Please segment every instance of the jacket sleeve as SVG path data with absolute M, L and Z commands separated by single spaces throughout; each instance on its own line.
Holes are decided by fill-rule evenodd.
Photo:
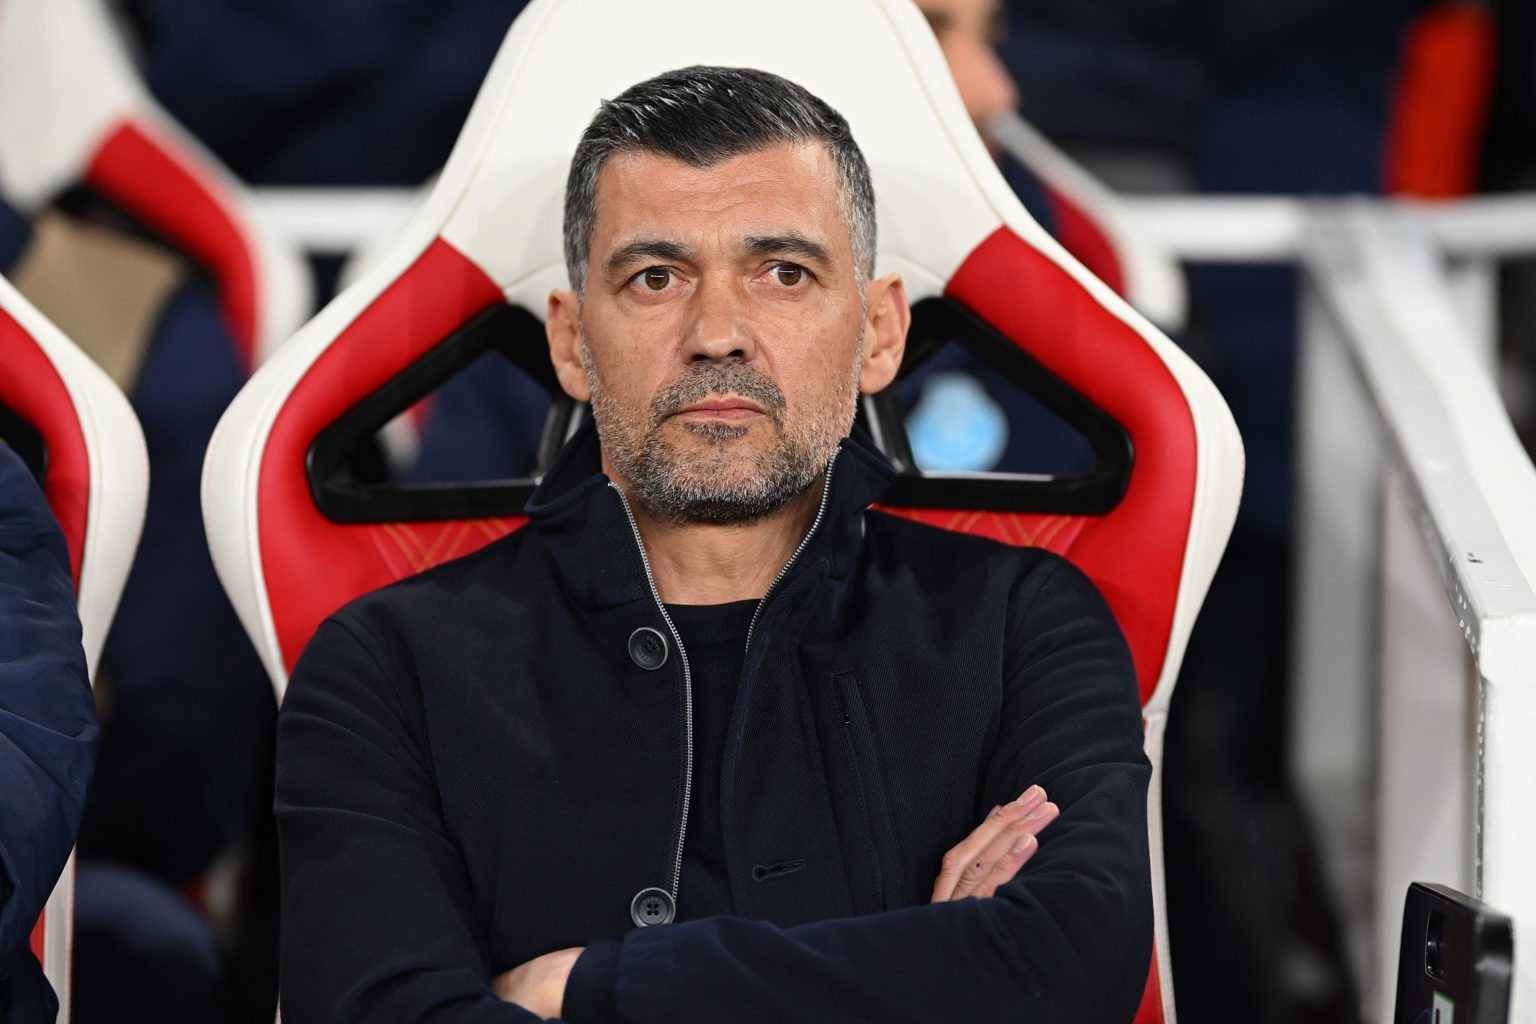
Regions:
M 15 453 L 0 445 L 0 965 L 23 946 L 65 864 L 76 835 L 95 760 L 99 737 L 65 540 L 36 483 Z
M 834 1020 L 931 1021 L 1026 1020 L 1123 1024 L 1133 1019 L 1152 958 L 1152 922 L 1146 805 L 1150 766 L 1145 758 L 1138 696 L 1130 654 L 1107 606 L 1086 578 L 1066 563 L 1055 561 L 1024 577 L 1015 593 L 1002 715 L 995 748 L 981 786 L 985 806 L 1008 801 L 1038 781 L 1062 811 L 1040 837 L 1041 846 L 1018 876 L 995 895 L 782 928 L 761 921 L 720 917 L 633 931 L 620 942 L 589 946 L 567 989 L 565 1015 L 575 1024 L 614 1018 L 630 1022 Z
M 537 1017 L 496 997 L 489 985 L 485 952 L 477 939 L 473 896 L 462 858 L 446 832 L 427 753 L 422 705 L 382 665 L 406 662 L 373 653 L 389 650 L 381 639 L 332 619 L 321 625 L 295 668 L 279 717 L 276 794 L 282 873 L 280 966 L 282 1017 L 286 1023 L 400 1021 L 523 1024 Z

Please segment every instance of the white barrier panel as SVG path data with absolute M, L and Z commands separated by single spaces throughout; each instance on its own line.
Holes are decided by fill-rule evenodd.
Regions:
M 1340 329 L 1313 291 L 1302 293 L 1296 391 L 1302 408 L 1297 418 L 1296 494 L 1287 733 L 1289 765 L 1299 800 L 1311 824 L 1323 870 L 1336 901 L 1351 973 L 1360 980 L 1372 974 L 1374 887 L 1373 882 L 1375 750 L 1376 608 L 1380 570 L 1378 538 L 1383 451 L 1379 418 L 1372 412 L 1369 395 L 1353 369 Z
M 1376 956 L 1364 983 L 1368 1020 L 1389 1015 L 1402 896 L 1411 879 L 1459 883 L 1514 920 L 1517 935 L 1536 935 L 1536 829 L 1529 808 L 1536 794 L 1536 619 L 1536 472 L 1515 436 L 1490 375 L 1458 313 L 1434 237 L 1410 212 L 1364 204 L 1332 207 L 1309 217 L 1302 244 L 1312 288 L 1333 322 L 1378 415 L 1391 471 L 1385 499 L 1380 616 L 1380 695 L 1374 927 Z M 1536 955 L 1517 941 L 1511 1021 L 1536 1013 Z M 1449 603 L 1426 599 L 1436 576 Z M 1314 415 L 1304 396 L 1303 414 Z

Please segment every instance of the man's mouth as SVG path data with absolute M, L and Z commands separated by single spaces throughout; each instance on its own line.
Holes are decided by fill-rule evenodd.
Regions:
M 699 402 L 691 403 L 679 409 L 674 415 L 679 415 L 728 422 L 739 422 L 764 414 L 760 406 L 746 399 L 733 396 L 729 397 L 711 398 Z

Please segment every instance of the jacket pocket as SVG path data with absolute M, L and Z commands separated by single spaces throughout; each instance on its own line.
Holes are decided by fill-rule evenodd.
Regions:
M 849 878 L 856 909 L 861 913 L 882 911 L 901 905 L 899 894 L 903 862 L 891 812 L 883 763 L 862 683 L 854 671 L 840 671 L 832 677 L 840 715 L 839 728 L 847 785 L 857 809 L 848 808 L 857 818 L 852 827 L 843 829 L 846 860 L 856 877 Z

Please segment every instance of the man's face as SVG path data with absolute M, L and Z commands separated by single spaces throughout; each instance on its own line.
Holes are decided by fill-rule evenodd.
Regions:
M 586 292 L 578 306 L 568 292 L 552 295 L 549 325 L 552 357 L 568 394 L 592 402 L 607 470 L 654 516 L 671 521 L 748 522 L 772 513 L 813 484 L 850 425 L 862 374 L 867 391 L 883 387 L 894 373 L 885 323 L 871 353 L 863 342 L 878 313 L 891 307 L 892 278 L 868 285 L 882 309 L 867 309 L 848 229 L 839 211 L 839 182 L 834 162 L 824 146 L 783 144 L 700 169 L 651 151 L 616 154 L 605 163 L 597 182 L 597 216 L 590 248 Z
M 918 0 L 918 5 L 928 20 L 939 42 L 968 113 L 979 128 L 989 116 L 1015 108 L 1018 102 L 1017 88 L 1009 73 L 996 54 L 995 47 L 1002 38 L 1002 14 L 999 0 Z

